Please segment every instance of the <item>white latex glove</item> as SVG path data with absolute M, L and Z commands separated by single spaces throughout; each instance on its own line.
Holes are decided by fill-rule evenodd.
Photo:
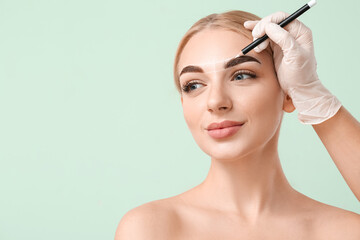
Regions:
M 302 124 L 318 124 L 330 118 L 335 115 L 342 105 L 340 101 L 325 88 L 320 81 L 316 72 L 317 64 L 314 54 L 313 40 L 311 30 L 298 20 L 293 21 L 283 28 L 277 24 L 290 15 L 283 12 L 278 12 L 264 18 L 259 21 L 249 21 L 245 22 L 244 26 L 252 31 L 254 39 L 259 38 L 266 34 L 270 37 L 253 50 L 260 52 L 266 48 L 270 42 L 273 53 L 274 63 L 279 83 L 281 87 L 292 99 L 294 105 L 298 112 L 298 118 Z

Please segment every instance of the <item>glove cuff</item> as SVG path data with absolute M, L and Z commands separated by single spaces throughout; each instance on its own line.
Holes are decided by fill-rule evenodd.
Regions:
M 334 116 L 338 111 L 342 105 L 338 98 L 331 93 L 321 82 L 320 80 L 317 80 L 307 84 L 302 84 L 294 88 L 289 89 L 288 93 L 291 98 L 294 105 L 298 112 L 298 118 L 302 124 L 317 124 L 321 123 Z

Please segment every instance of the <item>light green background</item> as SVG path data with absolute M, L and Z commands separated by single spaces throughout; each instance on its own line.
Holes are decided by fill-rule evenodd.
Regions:
M 205 178 L 210 164 L 210 158 L 200 150 L 193 139 L 184 120 L 179 96 L 173 83 L 172 70 L 176 47 L 182 36 L 195 21 L 209 14 L 237 9 L 249 11 L 263 17 L 279 10 L 292 13 L 307 1 L 262 0 L 180 1 L 161 0 L 156 1 L 74 0 L 22 0 L 0 0 L 0 189 L 0 239 L 88 239 L 113 239 L 117 223 L 127 211 L 144 203 L 176 195 L 197 185 Z M 319 75 L 323 83 L 356 118 L 360 120 L 359 81 L 358 69 L 360 52 L 358 45 L 360 20 L 357 16 L 360 4 L 358 0 L 319 1 L 317 5 L 298 19 L 312 28 Z M 279 142 L 280 156 L 285 173 L 293 187 L 308 196 L 324 203 L 359 213 L 359 204 L 311 126 L 299 123 L 296 111 L 285 115 Z

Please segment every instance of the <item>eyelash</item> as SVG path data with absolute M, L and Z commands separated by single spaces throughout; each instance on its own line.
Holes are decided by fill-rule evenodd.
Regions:
M 190 90 L 190 87 L 196 84 L 201 84 L 201 82 L 194 80 L 195 81 L 190 81 L 186 83 L 182 86 L 182 91 L 187 93 L 192 91 L 194 90 Z M 256 74 L 253 73 L 249 71 L 245 70 L 239 70 L 234 73 L 231 79 L 233 80 L 236 76 L 241 74 L 245 75 L 249 75 L 252 78 L 256 78 Z

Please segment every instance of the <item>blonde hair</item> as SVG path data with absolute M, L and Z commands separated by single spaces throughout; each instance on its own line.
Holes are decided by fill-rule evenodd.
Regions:
M 185 46 L 191 38 L 193 36 L 197 33 L 205 29 L 224 29 L 236 32 L 245 36 L 252 40 L 252 35 L 250 30 L 246 29 L 243 25 L 245 21 L 252 20 L 260 20 L 261 18 L 251 13 L 243 11 L 238 10 L 230 11 L 218 14 L 211 14 L 199 20 L 191 26 L 189 30 L 185 34 L 181 40 L 178 46 L 175 57 L 174 66 L 174 79 L 177 90 L 181 95 L 181 89 L 179 81 L 178 64 L 181 54 Z

